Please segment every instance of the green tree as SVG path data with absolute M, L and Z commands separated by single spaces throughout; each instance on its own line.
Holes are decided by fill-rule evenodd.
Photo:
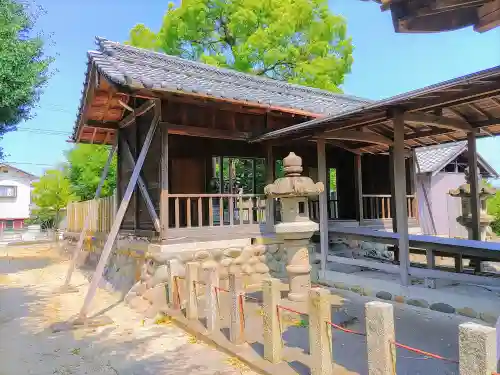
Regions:
M 81 200 L 88 200 L 93 199 L 100 179 L 101 173 L 107 160 L 109 153 L 109 147 L 100 145 L 80 144 L 74 147 L 67 155 L 68 164 L 67 169 L 67 174 L 71 187 L 73 193 Z M 117 162 L 116 157 L 114 157 L 101 192 L 101 198 L 112 195 L 116 186 L 116 172 Z
M 66 207 L 68 203 L 74 200 L 75 198 L 71 191 L 71 186 L 63 171 L 55 169 L 45 171 L 44 175 L 38 181 L 33 183 L 32 199 L 36 207 L 33 211 L 33 216 L 43 222 L 52 222 L 54 227 L 58 226 L 61 210 Z
M 31 37 L 36 14 L 32 13 L 27 5 L 13 0 L 0 0 L 0 138 L 7 132 L 16 130 L 16 126 L 20 121 L 29 119 L 31 111 L 38 100 L 43 86 L 47 80 L 49 75 L 48 68 L 53 58 L 45 56 L 43 52 L 43 39 L 39 36 Z M 0 147 L 0 160 L 4 157 Z
M 494 232 L 498 235 L 500 235 L 500 191 L 497 191 L 495 195 L 487 200 L 487 208 L 488 214 L 492 215 L 494 218 L 493 222 L 491 223 L 491 227 Z
M 339 92 L 345 76 L 351 69 L 353 48 L 351 39 L 347 36 L 345 19 L 329 11 L 327 0 L 183 0 L 177 8 L 170 2 L 159 32 L 154 32 L 142 24 L 137 25 L 131 30 L 129 44 L 140 47 L 159 51 L 193 60 L 298 84 Z

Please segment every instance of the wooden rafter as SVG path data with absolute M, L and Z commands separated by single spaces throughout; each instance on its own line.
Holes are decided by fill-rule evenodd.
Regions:
M 122 101 L 123 100 L 118 100 L 118 103 L 124 108 L 131 112 L 135 111 L 134 110 L 134 109 L 127 104 Z
M 358 150 L 360 149 L 353 149 L 348 147 L 343 143 L 339 141 L 335 140 L 326 140 L 325 142 L 333 146 L 344 150 L 352 153 L 360 155 L 362 153 Z
M 93 128 L 104 129 L 110 129 L 114 130 L 119 128 L 119 126 L 117 122 L 104 122 L 93 120 L 87 120 L 84 124 L 84 126 Z
M 155 103 L 153 100 L 149 100 L 134 110 L 134 112 L 128 115 L 123 119 L 119 122 L 119 128 L 124 128 L 134 123 L 137 117 L 143 114 L 149 110 L 153 107 L 154 107 Z
M 490 30 L 500 25 L 500 0 L 493 0 L 478 8 L 477 14 L 478 12 L 478 21 L 473 29 L 478 32 L 485 32 Z
M 468 122 L 461 120 L 457 119 L 428 113 L 414 112 L 407 112 L 402 115 L 405 123 L 423 124 L 428 126 L 449 129 L 463 131 L 468 132 L 473 131 L 473 127 Z
M 475 110 L 475 111 L 479 113 L 483 116 L 490 120 L 491 118 L 492 120 L 493 116 L 479 107 L 476 103 L 470 103 L 469 106 Z
M 95 143 L 94 142 L 95 137 L 97 130 L 97 128 L 94 128 L 91 139 L 91 144 Z

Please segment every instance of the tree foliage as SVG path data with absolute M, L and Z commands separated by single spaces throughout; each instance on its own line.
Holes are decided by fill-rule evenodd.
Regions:
M 76 197 L 72 194 L 70 184 L 63 171 L 55 169 L 45 171 L 44 175 L 38 181 L 33 183 L 32 199 L 36 207 L 33 211 L 33 216 L 40 219 L 41 222 L 53 222 L 57 226 L 59 219 L 59 215 L 62 209 L 66 207 L 69 202 L 73 201 Z
M 14 0 L 0 0 L 0 137 L 7 132 L 16 130 L 16 124 L 29 118 L 32 109 L 38 100 L 43 86 L 48 78 L 48 69 L 52 59 L 43 54 L 43 39 L 39 36 L 31 37 L 34 22 L 36 17 L 27 6 Z M 0 159 L 4 156 L 0 147 Z
M 500 191 L 497 191 L 495 195 L 487 200 L 487 208 L 488 214 L 492 215 L 494 217 L 494 221 L 491 223 L 491 227 L 494 232 L 498 235 L 500 235 Z
M 346 73 L 351 71 L 353 45 L 346 31 L 346 21 L 341 17 L 330 12 L 327 0 L 183 0 L 180 6 L 176 7 L 170 3 L 159 32 L 155 33 L 143 24 L 137 25 L 131 30 L 129 44 L 140 47 L 159 51 L 193 60 L 298 84 L 339 92 Z
M 101 174 L 107 160 L 109 153 L 109 147 L 100 145 L 80 144 L 74 147 L 67 155 L 68 165 L 67 170 L 67 174 L 71 187 L 72 193 L 76 195 L 81 200 L 89 200 L 94 198 L 95 192 L 99 183 Z M 112 195 L 116 186 L 116 170 L 117 162 L 116 157 L 114 157 L 101 192 L 101 198 Z

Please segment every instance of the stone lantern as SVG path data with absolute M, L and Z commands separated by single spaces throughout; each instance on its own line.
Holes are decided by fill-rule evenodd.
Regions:
M 466 184 L 461 185 L 456 189 L 449 191 L 449 194 L 454 197 L 461 197 L 462 215 L 456 218 L 457 222 L 467 229 L 469 239 L 472 239 L 472 218 L 471 205 L 470 182 L 470 174 L 467 168 L 465 172 Z M 480 215 L 479 219 L 480 229 L 480 239 L 485 242 L 486 240 L 487 229 L 494 218 L 487 214 L 486 200 L 496 193 L 496 189 L 486 186 L 479 178 L 478 191 L 480 202 Z M 475 172 L 479 174 L 479 171 Z
M 289 291 L 288 298 L 293 301 L 305 301 L 311 284 L 310 277 L 311 266 L 309 260 L 309 252 L 310 238 L 319 228 L 318 224 L 309 219 L 308 197 L 317 196 L 325 190 L 322 182 L 314 183 L 312 179 L 301 175 L 302 169 L 302 159 L 292 152 L 283 160 L 285 177 L 279 178 L 265 187 L 265 194 L 269 197 L 280 198 L 281 206 L 281 222 L 274 226 L 276 236 L 283 241 L 288 261 L 286 266 L 289 282 Z

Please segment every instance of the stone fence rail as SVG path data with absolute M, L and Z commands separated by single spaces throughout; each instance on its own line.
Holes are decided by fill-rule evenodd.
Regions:
M 233 345 L 239 346 L 252 341 L 247 338 L 254 335 L 256 330 L 261 330 L 263 339 L 262 358 L 270 364 L 278 364 L 285 361 L 284 352 L 287 346 L 283 341 L 284 314 L 294 314 L 306 320 L 309 338 L 307 354 L 309 358 L 308 364 L 311 375 L 329 375 L 334 373 L 335 367 L 332 357 L 332 329 L 359 336 L 365 340 L 369 375 L 396 375 L 397 348 L 410 351 L 423 357 L 447 362 L 457 366 L 459 375 L 493 375 L 497 369 L 496 356 L 496 329 L 472 323 L 464 323 L 459 326 L 459 358 L 447 358 L 437 354 L 426 352 L 424 348 L 414 348 L 396 341 L 395 337 L 393 304 L 378 301 L 368 302 L 365 306 L 366 332 L 360 332 L 332 323 L 330 291 L 316 285 L 309 289 L 307 301 L 301 304 L 291 303 L 286 297 L 282 297 L 283 283 L 264 272 L 258 285 L 246 285 L 238 260 L 221 275 L 220 264 L 209 258 L 202 260 L 194 259 L 185 263 L 185 268 L 180 268 L 177 260 L 171 259 L 157 269 L 151 269 L 152 265 L 146 264 L 141 279 L 126 296 L 125 300 L 133 307 L 153 315 L 160 311 L 180 314 L 186 319 L 203 325 L 206 334 L 228 329 L 227 341 Z M 259 318 L 250 317 L 250 302 L 260 307 Z M 229 318 L 226 323 L 222 323 L 222 311 L 229 310 Z M 263 251 L 257 245 L 253 256 L 262 256 Z M 259 298 L 253 296 L 256 291 L 261 294 Z

